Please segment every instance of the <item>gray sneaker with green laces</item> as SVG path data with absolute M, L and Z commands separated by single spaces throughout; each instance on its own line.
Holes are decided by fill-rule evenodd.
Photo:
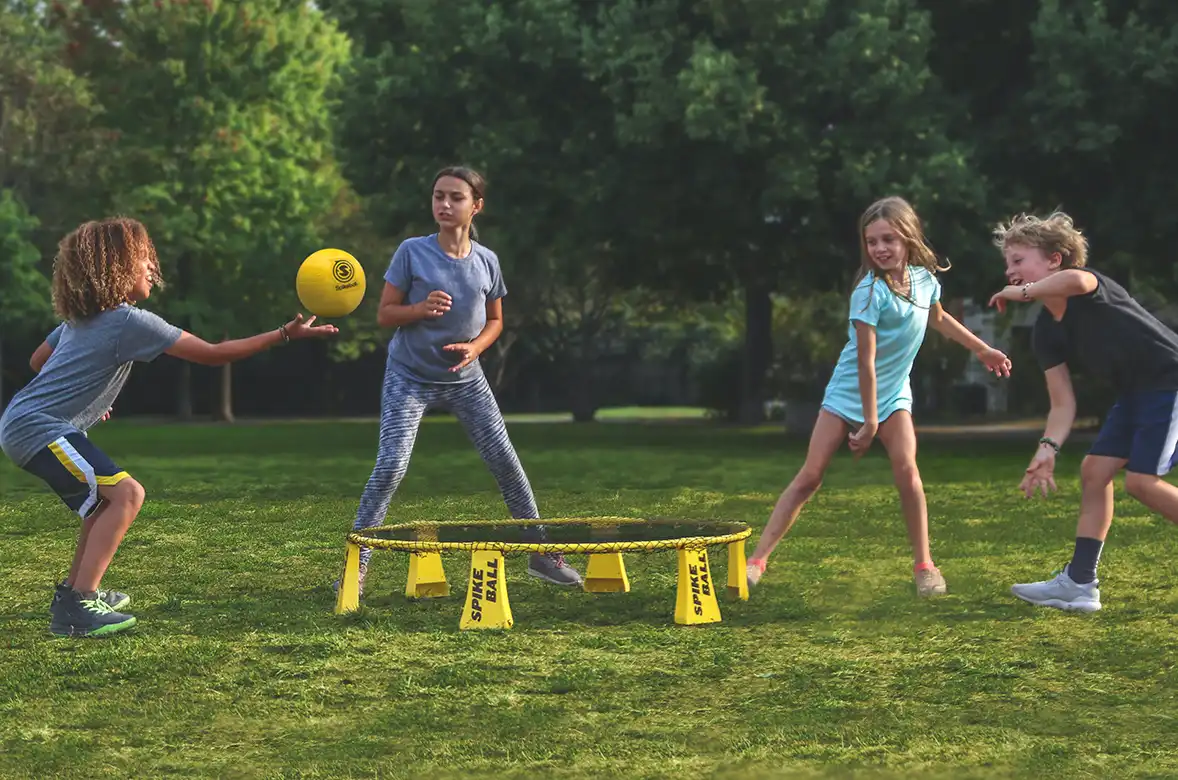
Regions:
M 52 604 L 50 630 L 57 637 L 102 637 L 130 629 L 138 622 L 134 616 L 114 611 L 104 600 L 100 599 L 97 592 L 79 593 L 71 589 L 61 594 Z
M 131 602 L 131 598 L 128 594 L 117 591 L 111 591 L 100 589 L 97 591 L 99 599 L 107 603 L 113 610 L 117 611 L 125 608 L 129 606 Z M 56 586 L 53 602 L 56 603 L 61 596 L 63 592 L 67 592 L 72 589 L 63 581 Z

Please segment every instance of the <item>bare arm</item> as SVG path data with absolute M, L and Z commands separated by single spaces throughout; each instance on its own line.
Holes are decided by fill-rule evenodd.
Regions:
M 1045 376 L 1051 404 L 1043 437 L 1019 487 L 1029 499 L 1038 488 L 1045 495 L 1056 488 L 1053 476 L 1057 452 L 1070 433 L 1075 417 L 1076 403 L 1069 370 L 1066 364 L 1061 364 L 1045 371 Z
M 481 354 L 487 349 L 499 338 L 503 330 L 503 319 L 502 298 L 486 302 L 486 323 L 479 335 L 471 342 Z
M 1035 300 L 1047 297 L 1070 297 L 1089 294 L 1098 288 L 1097 278 L 1094 274 L 1078 269 L 1066 269 L 1052 274 L 1044 279 L 1022 286 L 1028 299 Z
M 469 342 L 462 342 L 445 345 L 444 350 L 461 353 L 461 360 L 449 370 L 456 372 L 468 365 L 475 360 L 498 339 L 503 330 L 502 298 L 486 302 L 486 324 L 477 337 Z
M 879 427 L 877 395 L 877 379 L 875 369 L 876 345 L 876 331 L 873 326 L 861 321 L 855 321 L 857 348 L 857 367 L 864 422 L 858 430 L 850 434 L 848 445 L 857 460 L 869 449 Z
M 878 424 L 877 391 L 877 381 L 875 369 L 876 345 L 876 331 L 874 327 L 860 321 L 855 321 L 857 340 L 857 365 L 860 391 L 865 424 Z
M 404 304 L 405 292 L 386 281 L 382 294 L 377 315 L 378 326 L 388 328 L 405 326 L 426 319 L 431 319 L 441 316 L 450 309 L 451 299 L 449 295 L 441 291 L 432 291 L 426 300 L 415 304 Z
M 930 307 L 929 324 L 939 333 L 964 347 L 975 354 L 990 348 L 988 344 L 978 337 L 951 315 L 943 309 L 939 302 Z
M 184 330 L 176 341 L 165 353 L 199 365 L 220 366 L 247 358 L 286 341 L 337 333 L 338 329 L 331 325 L 312 326 L 315 315 L 304 322 L 300 313 L 295 319 L 277 329 L 245 338 L 228 340 L 212 344 Z
M 1010 376 L 1011 364 L 1009 358 L 999 350 L 992 347 L 973 333 L 954 317 L 944 310 L 939 301 L 930 308 L 929 323 L 937 332 L 970 350 L 988 369 L 1000 377 Z
M 1052 274 L 1041 280 L 1019 286 L 1007 285 L 990 299 L 989 304 L 1004 314 L 1007 302 L 1027 302 L 1047 298 L 1067 298 L 1091 293 L 1098 288 L 1098 279 L 1093 273 L 1078 269 L 1066 269 Z
M 209 343 L 185 330 L 172 346 L 165 353 L 196 364 L 210 366 L 218 366 L 237 361 L 254 355 L 284 342 L 280 332 L 276 330 L 242 339 L 227 340 L 217 343 Z
M 53 347 L 46 341 L 39 345 L 30 358 L 29 365 L 35 373 L 39 373 L 53 352 Z
M 1050 438 L 1061 447 L 1070 434 L 1076 412 L 1076 402 L 1069 370 L 1067 364 L 1061 364 L 1045 371 L 1045 377 L 1051 405 L 1044 433 L 1044 438 Z

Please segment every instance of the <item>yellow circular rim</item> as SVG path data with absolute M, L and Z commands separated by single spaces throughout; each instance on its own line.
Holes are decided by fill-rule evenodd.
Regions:
M 374 531 L 423 530 L 446 526 L 511 526 L 587 524 L 599 526 L 646 523 L 650 521 L 641 518 L 601 516 L 574 518 L 513 519 L 489 521 L 421 521 L 373 527 L 359 532 L 350 532 L 346 538 L 348 542 L 364 547 L 387 550 L 423 553 L 450 551 L 485 551 L 543 553 L 603 553 L 681 549 L 697 549 L 734 543 L 749 538 L 752 528 L 746 524 L 724 521 L 743 526 L 740 530 L 725 534 L 642 541 L 558 542 L 498 542 L 494 541 L 460 542 L 444 542 L 433 540 L 400 540 L 375 538 L 365 535 Z M 682 524 L 695 521 L 681 520 Z

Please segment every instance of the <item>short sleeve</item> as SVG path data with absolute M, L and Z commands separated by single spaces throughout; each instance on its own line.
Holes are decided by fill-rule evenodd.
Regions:
M 496 300 L 505 297 L 507 293 L 507 289 L 505 283 L 497 257 L 493 255 L 489 258 L 490 289 L 487 295 L 487 300 Z
M 1067 362 L 1068 350 L 1066 335 L 1061 325 L 1053 320 L 1044 309 L 1035 324 L 1032 333 L 1032 349 L 1041 370 L 1045 371 Z
M 119 336 L 117 355 L 119 362 L 124 363 L 132 361 L 150 362 L 174 345 L 184 331 L 151 312 L 128 306 L 128 317 Z
M 412 276 L 410 258 L 410 241 L 404 241 L 399 246 L 392 258 L 384 277 L 385 281 L 396 287 L 404 294 L 408 294 L 412 281 Z
M 931 289 L 928 306 L 930 308 L 940 303 L 942 292 L 942 286 L 935 274 L 926 271 Z
M 46 336 L 45 341 L 52 349 L 56 349 L 60 340 L 63 331 L 65 327 L 65 323 L 61 323 Z
M 849 312 L 849 318 L 852 322 L 857 321 L 862 322 L 872 327 L 878 327 L 881 309 L 881 297 L 878 290 L 882 285 L 886 290 L 886 284 L 869 275 L 856 288 L 852 294 Z

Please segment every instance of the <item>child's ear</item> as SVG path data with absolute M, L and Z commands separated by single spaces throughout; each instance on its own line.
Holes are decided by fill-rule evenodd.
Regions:
M 1059 252 L 1055 252 L 1050 255 L 1049 259 L 1052 264 L 1053 269 L 1059 268 L 1062 264 L 1062 254 Z

